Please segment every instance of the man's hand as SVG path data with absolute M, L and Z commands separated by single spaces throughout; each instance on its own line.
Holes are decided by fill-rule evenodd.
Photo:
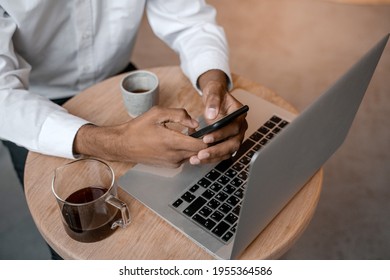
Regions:
M 190 157 L 190 163 L 193 164 L 208 163 L 220 161 L 228 158 L 237 151 L 244 137 L 245 132 L 247 128 L 247 123 L 245 119 L 245 114 L 228 125 L 203 137 L 203 142 L 209 146 L 208 148 L 200 150 L 197 155 Z M 211 122 L 224 116 L 238 109 L 243 106 L 239 101 L 234 98 L 231 94 L 227 92 L 227 77 L 221 70 L 210 70 L 201 75 L 198 82 L 203 94 L 203 102 L 205 106 L 205 110 L 204 112 L 205 118 Z
M 173 168 L 178 167 L 185 161 L 207 147 L 207 145 L 201 140 L 190 137 L 166 127 L 165 123 L 177 123 L 188 128 L 193 129 L 199 125 L 196 120 L 192 119 L 184 109 L 168 109 L 159 107 L 155 107 L 142 115 L 132 120 L 120 125 L 107 127 L 100 127 L 92 125 L 85 125 L 79 129 L 74 142 L 74 153 L 79 154 L 95 156 L 106 160 L 123 161 L 127 161 L 157 166 L 171 167 Z

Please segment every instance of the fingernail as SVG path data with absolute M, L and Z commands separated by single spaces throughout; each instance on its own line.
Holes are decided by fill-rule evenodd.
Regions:
M 205 144 L 209 144 L 214 142 L 214 138 L 210 135 L 207 135 L 203 137 L 203 141 Z
M 196 157 L 191 157 L 190 160 L 190 162 L 192 165 L 196 165 L 200 164 L 200 160 Z
M 212 119 L 216 118 L 217 114 L 217 112 L 215 108 L 208 108 L 206 112 L 206 116 L 208 119 Z
M 202 160 L 206 159 L 210 157 L 210 154 L 206 152 L 201 153 L 203 152 L 199 153 L 198 155 L 198 159 Z

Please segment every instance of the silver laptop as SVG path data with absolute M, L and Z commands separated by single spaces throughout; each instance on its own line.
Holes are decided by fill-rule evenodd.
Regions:
M 197 166 L 183 165 L 180 171 L 168 176 L 135 168 L 130 170 L 119 179 L 119 185 L 130 194 L 163 218 L 216 258 L 227 259 L 236 259 L 309 179 L 341 145 L 347 134 L 389 37 L 388 34 L 362 58 L 343 76 L 300 115 L 296 116 L 242 89 L 236 89 L 231 93 L 244 104 L 248 104 L 250 108 L 247 117 L 249 127 L 246 133 L 245 140 L 237 154 L 232 158 L 217 164 Z

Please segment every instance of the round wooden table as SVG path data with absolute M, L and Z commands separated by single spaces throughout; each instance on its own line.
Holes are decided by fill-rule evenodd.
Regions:
M 94 243 L 80 243 L 70 238 L 66 233 L 62 224 L 59 208 L 54 196 L 51 191 L 51 183 L 54 169 L 70 161 L 69 159 L 58 158 L 30 152 L 26 161 L 25 176 L 25 194 L 30 211 L 38 229 L 49 245 L 65 259 L 213 259 L 210 255 L 138 201 L 121 189 L 119 189 L 119 197 L 129 205 L 132 218 L 132 223 L 125 229 L 119 229 L 112 235 L 104 240 Z M 267 227 L 252 243 L 241 256 L 242 259 L 274 259 L 279 257 L 287 251 L 300 236 L 312 218 L 319 199 L 322 185 L 323 173 L 322 168 L 314 175 Z M 98 125 L 110 125 L 122 123 L 130 119 L 123 105 L 119 86 L 119 82 L 124 75 L 119 75 L 104 81 L 84 91 L 67 102 L 64 106 L 70 113 L 86 119 Z M 160 78 L 160 105 L 168 107 L 183 107 L 193 116 L 202 115 L 201 98 L 181 71 L 179 67 L 174 66 L 148 69 Z M 242 88 L 266 99 L 292 112 L 297 113 L 295 109 L 280 97 L 265 87 L 237 75 L 232 75 L 235 88 Z M 118 162 L 108 162 L 114 170 L 117 178 L 134 165 Z

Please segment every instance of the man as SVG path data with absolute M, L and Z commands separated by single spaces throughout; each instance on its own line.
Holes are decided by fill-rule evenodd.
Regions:
M 203 96 L 205 117 L 211 120 L 233 111 L 242 105 L 227 92 L 232 86 L 229 70 L 226 40 L 222 29 L 215 22 L 215 10 L 201 0 L 184 1 L 172 0 L 101 1 L 97 0 L 51 1 L 28 0 L 14 1 L 0 0 L 0 137 L 9 149 L 19 177 L 22 183 L 26 150 L 19 147 L 45 154 L 69 158 L 85 155 L 98 157 L 106 160 L 127 161 L 161 166 L 176 167 L 185 161 L 195 164 L 215 162 L 227 158 L 238 149 L 247 126 L 243 116 L 228 126 L 199 140 L 165 128 L 162 124 L 169 122 L 177 122 L 189 128 L 196 128 L 198 124 L 184 109 L 170 109 L 157 107 L 135 119 L 112 127 L 99 127 L 70 114 L 59 105 L 82 90 L 104 79 L 130 69 L 128 63 L 143 13 L 145 8 L 151 26 L 156 34 L 180 55 L 182 70 Z

